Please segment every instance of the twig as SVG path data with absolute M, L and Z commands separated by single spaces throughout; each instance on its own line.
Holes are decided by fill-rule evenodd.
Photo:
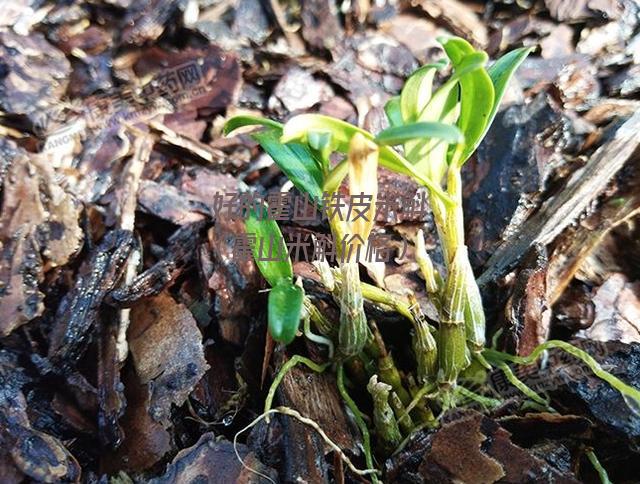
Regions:
M 137 202 L 137 194 L 140 180 L 143 169 L 150 156 L 154 141 L 152 136 L 146 134 L 135 138 L 134 144 L 134 154 L 124 169 L 123 196 L 117 215 L 120 228 L 133 232 L 135 224 L 135 210 Z M 120 310 L 119 323 L 116 346 L 117 360 L 121 363 L 125 361 L 128 353 L 128 347 L 126 335 L 130 322 L 130 309 L 125 308 Z M 140 253 L 137 249 L 126 264 L 124 285 L 130 284 L 136 276 L 137 266 L 140 259 Z

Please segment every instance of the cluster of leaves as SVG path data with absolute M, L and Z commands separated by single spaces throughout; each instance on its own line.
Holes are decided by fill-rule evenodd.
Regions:
M 518 49 L 509 53 L 487 68 L 488 54 L 476 50 L 465 40 L 458 38 L 440 39 L 452 67 L 452 75 L 437 90 L 433 90 L 434 76 L 449 64 L 446 59 L 421 67 L 409 78 L 400 95 L 391 99 L 385 107 L 390 127 L 380 132 L 377 136 L 349 123 L 323 115 L 305 114 L 293 117 L 285 125 L 268 119 L 249 116 L 238 116 L 229 120 L 225 127 L 226 135 L 244 126 L 264 126 L 263 130 L 253 133 L 253 137 L 274 160 L 296 187 L 320 205 L 323 192 L 332 193 L 336 191 L 348 172 L 346 159 L 334 165 L 329 161 L 332 153 L 347 154 L 350 141 L 358 133 L 379 145 L 379 165 L 408 176 L 429 189 L 433 195 L 448 206 L 455 203 L 441 186 L 447 168 L 452 165 L 461 166 L 471 155 L 486 133 L 495 115 L 511 75 L 531 50 L 526 48 Z M 290 269 L 278 262 L 257 262 L 260 270 L 273 288 L 281 286 L 283 280 L 290 280 Z M 270 320 L 271 335 L 278 341 L 290 342 L 295 314 L 301 314 L 295 307 L 287 317 L 287 331 L 277 331 L 281 324 Z M 247 232 L 269 237 L 279 237 L 279 231 L 276 224 L 253 219 Z M 403 155 L 392 147 L 402 145 Z

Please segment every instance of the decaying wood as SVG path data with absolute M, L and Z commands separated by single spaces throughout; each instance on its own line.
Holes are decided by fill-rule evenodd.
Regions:
M 517 263 L 532 243 L 548 244 L 569 225 L 580 216 L 603 191 L 612 178 L 625 164 L 640 144 L 640 112 L 637 112 L 618 129 L 613 138 L 595 152 L 584 167 L 573 174 L 563 191 L 543 205 L 537 213 L 515 230 L 511 238 L 498 249 L 489 260 L 485 270 L 478 281 L 481 286 L 498 278 Z
M 234 255 L 235 243 L 245 232 L 245 221 L 221 215 L 219 194 L 249 190 L 264 196 L 288 190 L 292 183 L 246 132 L 229 138 L 220 133 L 225 120 L 238 113 L 286 121 L 297 114 L 318 112 L 357 124 L 376 134 L 389 125 L 383 107 L 415 69 L 442 57 L 439 35 L 457 34 L 486 49 L 492 59 L 523 45 L 539 45 L 514 75 L 493 128 L 465 168 L 465 205 L 471 263 L 481 268 L 504 240 L 488 267 L 487 281 L 510 272 L 498 289 L 498 303 L 485 306 L 506 317 L 490 318 L 490 331 L 501 329 L 509 350 L 524 355 L 549 335 L 618 341 L 605 343 L 603 356 L 593 344 L 585 346 L 606 368 L 637 387 L 639 367 L 640 274 L 632 263 L 638 253 L 639 187 L 621 184 L 637 150 L 640 24 L 634 0 L 531 0 L 475 2 L 456 0 L 302 0 L 298 2 L 250 0 L 87 0 L 51 1 L 3 0 L 0 31 L 0 481 L 112 482 L 363 482 L 369 480 L 357 427 L 337 390 L 332 368 L 319 375 L 297 366 L 283 380 L 275 397 L 283 404 L 269 425 L 261 420 L 237 447 L 243 467 L 231 442 L 237 431 L 261 413 L 274 357 L 283 352 L 266 334 L 267 287 L 254 262 Z M 574 361 L 559 362 L 551 359 L 528 368 L 547 383 L 558 373 L 566 378 L 549 392 L 554 409 L 578 415 L 523 414 L 522 400 L 511 396 L 492 414 L 445 414 L 440 427 L 418 430 L 385 462 L 372 431 L 372 448 L 383 482 L 589 480 L 594 477 L 583 450 L 592 446 L 615 481 L 632 480 L 640 421 L 620 394 Z M 438 319 L 412 258 L 414 234 L 422 228 L 436 266 L 441 262 L 432 216 L 399 209 L 377 215 L 375 232 L 394 237 L 388 248 L 395 252 L 407 241 L 408 253 L 369 275 L 398 296 L 412 291 L 429 319 Z M 412 365 L 410 324 L 389 307 L 367 303 L 364 310 L 376 323 L 401 373 Z M 297 262 L 293 271 L 323 315 L 337 322 L 337 309 L 308 262 Z M 379 172 L 380 194 L 403 201 L 416 195 L 417 186 L 405 176 Z M 370 397 L 359 386 L 367 380 L 365 362 L 347 369 L 348 389 L 370 426 Z M 300 336 L 286 351 L 326 362 L 324 350 Z M 282 233 L 328 233 L 326 224 L 281 220 Z M 603 144 L 632 114 L 637 113 L 570 179 L 574 163 Z M 449 71 L 443 70 L 434 81 L 438 86 Z
M 202 235 L 203 230 L 207 226 L 207 222 L 196 222 L 180 228 L 170 237 L 165 257 L 136 277 L 127 285 L 116 289 L 110 292 L 107 298 L 107 302 L 118 307 L 129 307 L 143 298 L 157 295 L 174 280 L 181 273 L 184 268 L 194 260 L 196 249 Z
M 151 385 L 151 393 L 149 405 L 149 413 L 153 419 L 159 422 L 168 422 L 172 404 L 182 405 L 192 390 L 208 368 L 202 346 L 202 337 L 192 313 L 183 305 L 176 302 L 166 291 L 157 296 L 139 302 L 132 308 L 131 319 L 131 326 L 128 338 L 134 365 L 141 383 Z
M 6 161 L 6 180 L 2 192 L 2 211 L 0 215 L 0 335 L 5 336 L 42 313 L 44 295 L 39 286 L 43 279 L 43 269 L 66 264 L 82 245 L 83 234 L 78 222 L 81 208 L 75 197 L 65 190 L 51 167 L 37 157 L 31 156 L 8 141 L 2 141 L 2 151 Z
M 123 268 L 131 253 L 135 244 L 135 240 L 131 231 L 114 230 L 107 234 L 87 262 L 77 280 L 76 284 L 59 307 L 52 331 L 48 357 L 54 367 L 65 370 L 73 367 L 83 355 L 88 345 L 94 336 L 94 329 L 99 317 L 98 313 L 106 296 L 119 282 L 123 276 Z
M 148 481 L 153 484 L 188 484 L 199 480 L 204 476 L 208 476 L 210 482 L 228 483 L 265 484 L 269 482 L 276 482 L 277 474 L 274 470 L 264 465 L 242 444 L 237 445 L 237 449 L 228 441 L 217 442 L 213 431 L 202 435 L 196 444 L 188 448 L 181 450 L 167 467 L 164 475 Z M 243 461 L 238 460 L 237 454 Z
M 151 121 L 149 124 L 152 129 L 160 134 L 160 142 L 187 152 L 190 156 L 194 157 L 199 161 L 209 164 L 221 165 L 225 159 L 224 154 L 218 150 L 214 149 L 207 145 L 191 138 L 178 133 L 162 123 L 158 121 Z
M 134 142 L 134 154 L 125 167 L 125 172 L 122 190 L 123 198 L 118 208 L 119 229 L 134 231 L 135 226 L 135 211 L 137 203 L 137 194 L 144 165 L 149 159 L 153 145 L 153 138 L 147 135 L 137 136 Z M 129 308 L 122 308 L 120 312 L 120 321 L 117 333 L 117 359 L 121 364 L 125 361 L 128 351 L 126 334 L 130 321 Z M 127 285 L 131 283 L 136 275 L 137 269 L 140 259 L 140 251 L 136 250 L 126 264 L 124 281 Z
M 39 482 L 78 482 L 80 477 L 80 466 L 74 457 L 64 445 L 56 438 L 33 428 L 27 413 L 27 403 L 21 388 L 29 381 L 20 369 L 16 367 L 16 357 L 2 351 L 0 355 L 0 442 L 8 453 L 7 457 L 9 461 L 2 467 L 7 467 L 7 474 L 0 477 L 9 479 L 12 473 L 25 474 L 16 476 L 16 482 L 20 482 L 25 475 Z
M 531 250 L 523 262 L 523 266 L 516 275 L 513 291 L 507 302 L 504 312 L 509 330 L 506 335 L 507 343 L 507 351 L 523 356 L 527 356 L 539 345 L 547 340 L 550 332 L 551 314 L 551 308 L 548 299 L 547 277 L 548 261 L 546 250 L 544 246 L 537 244 Z
M 622 193 L 618 193 L 604 202 L 602 206 L 585 220 L 573 227 L 568 228 L 561 237 L 550 259 L 548 278 L 549 284 L 549 303 L 553 304 L 558 300 L 581 266 L 613 229 L 630 220 L 640 214 L 640 175 L 635 174 L 635 178 L 632 182 L 630 187 Z

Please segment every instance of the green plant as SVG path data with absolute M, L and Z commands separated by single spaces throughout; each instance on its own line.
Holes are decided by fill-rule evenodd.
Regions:
M 322 316 L 308 297 L 299 297 L 304 304 L 303 316 L 312 320 L 324 339 L 338 345 L 334 361 L 338 364 L 339 390 L 355 416 L 366 442 L 365 452 L 368 466 L 372 465 L 368 433 L 362 414 L 346 391 L 345 372 L 357 388 L 367 387 L 372 397 L 374 422 L 378 447 L 384 454 L 391 452 L 412 429 L 438 424 L 432 410 L 446 410 L 458 402 L 470 399 L 488 406 L 496 405 L 497 400 L 476 394 L 459 385 L 461 372 L 481 374 L 494 366 L 503 370 L 510 381 L 535 403 L 544 407 L 546 402 L 516 378 L 505 362 L 532 364 L 546 347 L 559 347 L 587 363 L 596 374 L 610 383 L 631 401 L 640 402 L 640 392 L 602 370 L 592 358 L 567 343 L 549 342 L 535 351 L 530 358 L 520 359 L 485 347 L 485 319 L 480 293 L 471 268 L 464 239 L 462 202 L 461 169 L 485 136 L 495 116 L 510 78 L 532 49 L 523 47 L 508 53 L 487 68 L 487 53 L 475 50 L 466 40 L 455 38 L 440 39 L 448 59 L 421 67 L 406 82 L 399 96 L 393 98 L 384 106 L 390 127 L 375 135 L 344 121 L 317 114 L 305 114 L 294 117 L 284 124 L 261 118 L 241 116 L 230 119 L 225 126 L 225 134 L 246 126 L 263 126 L 253 136 L 300 191 L 309 195 L 319 206 L 336 192 L 347 176 L 350 194 L 367 193 L 372 195 L 371 214 L 375 208 L 378 165 L 410 177 L 427 190 L 445 261 L 446 274 L 439 274 L 427 254 L 421 230 L 415 242 L 416 259 L 424 277 L 426 290 L 439 312 L 437 328 L 428 323 L 415 302 L 410 306 L 385 290 L 360 282 L 357 262 L 342 256 L 338 268 L 330 268 L 326 262 L 317 265 L 325 287 L 333 296 L 340 310 L 340 321 L 332 322 Z M 390 307 L 412 322 L 415 372 L 406 375 L 399 372 L 374 323 L 367 320 L 363 305 L 364 299 Z M 350 221 L 335 217 L 328 220 L 335 240 L 342 240 L 345 234 L 357 234 L 366 242 L 374 221 Z M 269 309 L 269 329 L 276 340 L 287 342 L 293 338 L 293 311 L 284 318 Z M 290 265 L 258 265 L 272 287 L 292 287 Z M 326 369 L 296 355 L 275 379 L 273 391 L 285 372 L 298 362 L 318 371 Z M 450 63 L 451 75 L 434 89 L 434 79 Z M 259 233 L 258 225 L 268 222 L 252 220 L 251 232 Z M 273 394 L 271 390 L 265 410 L 269 411 Z M 274 234 L 277 226 L 267 229 Z
M 299 326 L 303 304 L 304 293 L 301 287 L 293 283 L 293 271 L 291 262 L 286 253 L 281 232 L 276 222 L 264 216 L 259 218 L 253 212 L 248 215 L 246 223 L 246 233 L 259 241 L 265 241 L 275 246 L 278 252 L 275 257 L 266 260 L 260 249 L 260 243 L 252 245 L 254 259 L 261 273 L 271 287 L 268 298 L 268 323 L 269 331 L 274 340 L 287 344 L 293 341 Z

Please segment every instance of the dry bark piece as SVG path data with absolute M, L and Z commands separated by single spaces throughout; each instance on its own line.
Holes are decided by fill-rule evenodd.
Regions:
M 376 211 L 376 222 L 381 225 L 387 226 L 391 226 L 402 223 L 424 223 L 432 220 L 428 203 L 424 204 L 425 211 L 418 209 L 412 210 L 409 203 L 414 200 L 421 203 L 422 197 L 426 192 L 418 186 L 416 182 L 407 177 L 390 171 L 384 168 L 380 168 L 378 176 L 379 189 L 380 195 Z M 416 208 L 420 206 L 416 204 Z
M 615 273 L 600 286 L 596 291 L 592 301 L 594 306 L 594 320 L 592 326 L 580 332 L 575 336 L 597 341 L 619 341 L 625 343 L 640 342 L 640 282 L 630 283 L 623 274 Z
M 167 23 L 177 10 L 177 4 L 169 0 L 145 0 L 141 2 L 132 2 L 133 8 L 129 9 L 123 23 L 124 28 L 121 35 L 122 42 L 139 46 L 143 45 L 145 42 L 158 39 L 164 31 Z
M 599 125 L 604 124 L 616 118 L 628 118 L 635 112 L 640 110 L 640 101 L 634 100 L 602 98 L 584 115 L 584 119 L 589 122 Z
M 204 9 L 202 14 L 194 25 L 193 28 L 201 34 L 213 44 L 217 45 L 226 50 L 234 52 L 240 51 L 246 43 L 245 39 L 239 37 L 233 33 L 229 25 L 218 17 L 217 15 L 212 18 L 207 14 L 207 9 Z M 212 9 L 218 8 L 218 6 L 213 6 Z
M 138 195 L 138 209 L 179 226 L 196 223 L 204 220 L 209 216 L 210 212 L 209 208 L 201 201 L 190 197 L 182 193 L 174 186 L 149 180 L 141 180 Z
M 286 72 L 277 84 L 269 101 L 269 108 L 275 111 L 281 111 L 284 106 L 285 111 L 292 112 L 306 110 L 322 102 L 330 100 L 333 96 L 333 91 L 329 85 L 325 82 L 314 78 L 311 73 L 299 67 L 295 66 Z
M 588 419 L 582 416 L 572 415 L 561 415 L 554 413 L 546 413 L 528 413 L 523 416 L 509 416 L 498 419 L 498 423 L 512 434 L 512 440 L 516 440 L 518 444 L 528 447 L 532 445 L 536 442 L 545 439 L 565 439 L 569 437 L 576 437 L 580 439 L 584 439 L 590 436 L 593 425 Z
M 43 265 L 45 260 L 50 267 L 65 264 L 81 246 L 83 234 L 78 224 L 81 208 L 74 198 L 59 185 L 59 180 L 51 167 L 35 157 L 29 158 L 26 153 L 16 149 L 9 144 L 5 144 L 5 154 L 9 155 L 9 165 L 3 182 L 0 247 L 0 334 L 6 336 L 17 327 L 28 322 L 41 313 L 43 296 L 39 291 L 38 284 L 43 279 Z
M 213 148 L 206 144 L 199 141 L 188 133 L 184 134 L 188 130 L 188 126 L 177 127 L 179 132 L 174 131 L 168 126 L 157 121 L 151 121 L 149 124 L 152 129 L 160 133 L 160 142 L 171 147 L 187 153 L 192 158 L 201 163 L 219 165 L 225 163 L 225 153 Z M 193 113 L 179 112 L 172 116 L 167 122 L 172 121 L 174 123 L 182 121 L 183 116 L 188 120 L 194 129 L 200 129 L 196 126 L 200 123 L 191 119 L 188 115 Z
M 613 451 L 613 461 L 621 458 L 623 454 L 615 451 L 614 442 L 635 447 L 640 437 L 640 417 L 635 409 L 629 408 L 634 402 L 627 402 L 619 392 L 607 383 L 597 377 L 581 362 L 555 349 L 549 351 L 549 359 L 559 361 L 561 357 L 568 364 L 548 366 L 540 369 L 536 372 L 536 379 L 559 382 L 559 386 L 550 389 L 551 404 L 565 413 L 572 413 L 576 415 L 584 415 L 597 425 L 594 431 L 599 438 L 595 442 L 603 447 L 597 451 L 599 456 L 603 450 L 608 454 Z M 637 343 L 627 344 L 612 341 L 602 342 L 577 339 L 570 342 L 593 356 L 605 370 L 609 371 L 634 388 L 640 387 L 640 347 Z M 616 469 L 610 465 L 608 469 Z
M 70 77 L 69 95 L 75 98 L 86 98 L 94 94 L 98 91 L 108 92 L 114 88 L 113 84 L 111 66 L 111 57 L 107 53 L 102 55 L 88 56 L 81 59 L 72 61 L 73 70 Z
M 595 62 L 605 65 L 617 65 L 627 63 L 627 54 L 625 51 L 629 42 L 629 38 L 633 33 L 635 25 L 629 25 L 636 22 L 633 19 L 636 15 L 632 13 L 623 17 L 630 20 L 622 20 L 607 23 L 604 25 L 581 29 L 580 38 L 576 47 L 576 51 L 580 53 L 587 54 L 594 57 Z
M 258 0 L 239 0 L 235 9 L 235 20 L 232 26 L 232 32 L 236 35 L 242 38 L 247 39 L 260 46 L 269 36 L 272 30 L 270 24 L 269 19 L 262 3 Z
M 339 396 L 334 378 L 326 373 L 316 374 L 300 366 L 296 366 L 286 374 L 279 389 L 279 395 L 283 405 L 292 407 L 305 416 L 315 421 L 327 434 L 331 440 L 344 450 L 356 451 L 354 438 L 350 431 L 346 415 Z
M 302 0 L 301 5 L 302 35 L 305 41 L 315 50 L 324 50 L 331 51 L 337 46 L 344 36 L 344 32 L 340 23 L 335 2 L 331 0 Z
M 215 434 L 210 432 L 202 435 L 196 444 L 180 451 L 168 466 L 163 476 L 149 480 L 150 484 L 188 484 L 203 479 L 212 484 L 244 483 L 251 484 L 264 484 L 271 481 L 242 466 L 236 455 L 233 443 L 226 441 L 217 441 Z M 242 444 L 237 444 L 237 449 L 246 466 L 270 478 L 273 482 L 277 482 L 278 476 L 276 472 L 263 464 Z
M 106 456 L 106 466 L 112 473 L 118 470 L 140 471 L 148 469 L 157 463 L 165 454 L 171 450 L 171 436 L 162 423 L 156 422 L 149 414 L 151 391 L 150 385 L 141 384 L 134 370 L 130 368 L 124 372 L 123 378 L 125 382 L 127 405 L 126 411 L 121 421 L 121 425 L 124 430 L 124 439 L 122 444 L 115 453 Z
M 614 242 L 612 231 L 623 224 L 637 216 L 640 212 L 640 173 L 637 169 L 627 170 L 619 183 L 616 191 L 608 195 L 606 199 L 601 201 L 600 205 L 578 224 L 567 229 L 557 240 L 550 259 L 548 279 L 550 304 L 556 303 L 576 275 L 580 275 L 581 280 L 587 279 L 596 284 L 603 284 L 599 269 L 609 257 L 603 257 L 611 252 L 609 245 Z M 605 271 L 616 269 L 615 264 L 605 262 Z
M 381 31 L 382 30 L 409 48 L 412 53 L 421 64 L 425 64 L 430 62 L 443 55 L 442 45 L 437 42 L 438 31 L 436 27 L 431 21 L 406 14 L 399 14 L 380 24 Z
M 543 39 L 540 43 L 541 53 L 541 57 L 546 59 L 569 56 L 574 53 L 573 39 L 574 31 L 569 25 L 562 24 L 553 27 L 548 36 Z
M 190 47 L 176 52 L 164 50 L 159 47 L 153 47 L 145 51 L 145 55 L 136 62 L 134 69 L 137 76 L 144 77 L 149 75 L 154 76 L 148 89 L 162 95 L 162 89 L 166 89 L 170 95 L 174 96 L 177 103 L 176 112 L 183 111 L 196 110 L 204 115 L 222 112 L 235 98 L 240 88 L 241 80 L 239 63 L 235 55 L 226 52 L 213 44 L 203 48 L 194 48 Z M 199 74 L 196 90 L 182 87 L 180 72 L 188 73 L 182 69 L 192 69 L 194 65 L 198 68 Z M 188 70 L 189 77 L 182 76 L 188 86 L 192 86 L 192 70 Z M 179 95 L 187 94 L 184 98 Z
M 92 25 L 80 33 L 76 33 L 68 37 L 62 37 L 61 42 L 57 43 L 58 47 L 67 55 L 71 54 L 75 48 L 91 56 L 97 55 L 105 51 L 111 43 L 112 39 L 108 31 L 96 25 Z
M 409 50 L 403 45 L 398 43 L 393 39 L 385 35 L 379 35 L 363 37 L 357 46 L 357 55 L 358 63 L 366 69 L 371 71 L 394 75 L 400 77 L 407 77 L 417 69 L 417 62 Z
M 529 451 L 513 443 L 510 434 L 494 420 L 474 411 L 456 411 L 445 416 L 443 425 L 437 430 L 431 433 L 415 436 L 407 445 L 411 447 L 402 458 L 394 457 L 386 463 L 387 481 L 404 475 L 418 482 L 448 483 L 459 482 L 472 482 L 477 483 L 544 481 L 563 483 L 578 483 L 572 474 L 558 470 L 535 456 Z
M 16 358 L 3 351 L 0 355 L 0 441 L 2 445 L 0 456 L 5 450 L 11 459 L 13 464 L 20 472 L 37 481 L 44 482 L 79 482 L 81 469 L 77 461 L 58 439 L 32 428 L 27 412 L 27 404 L 21 388 L 26 382 L 22 369 L 16 366 Z
M 128 336 L 130 349 L 137 374 L 144 385 L 153 382 L 149 407 L 150 417 L 159 422 L 165 421 L 170 417 L 171 403 L 180 407 L 208 368 L 204 355 L 202 344 L 202 336 L 190 311 L 183 305 L 178 303 L 165 291 L 157 296 L 140 302 L 133 306 L 131 313 L 131 323 Z
M 576 22 L 593 19 L 600 20 L 619 18 L 622 13 L 621 3 L 617 0 L 545 0 L 545 4 L 551 17 L 560 22 Z
M 472 260 L 475 266 L 482 264 L 504 239 L 508 239 L 532 210 L 552 171 L 563 162 L 562 151 L 570 141 L 571 125 L 559 108 L 547 95 L 540 94 L 529 104 L 512 106 L 499 113 L 484 142 L 480 146 L 475 157 L 470 160 L 464 168 L 465 184 L 465 216 Z
M 567 328 L 572 334 L 578 330 L 587 328 L 593 324 L 595 317 L 595 309 L 592 300 L 593 296 L 589 290 L 583 285 L 577 284 L 571 284 L 563 292 L 561 297 L 553 304 L 553 326 L 557 329 Z
M 250 444 L 260 457 L 271 459 L 267 463 L 282 465 L 283 481 L 295 482 L 301 479 L 311 482 L 324 482 L 329 478 L 329 467 L 324 456 L 331 450 L 319 437 L 316 431 L 289 417 L 279 417 L 253 430 L 250 440 Z M 326 373 L 317 374 L 299 366 L 291 369 L 284 377 L 277 393 L 280 403 L 296 410 L 316 422 L 339 447 L 351 454 L 358 453 L 356 443 L 351 433 L 344 409 L 336 389 L 335 378 Z M 282 453 L 282 463 L 271 462 L 275 455 Z M 271 449 L 278 446 L 278 450 Z
M 50 409 L 55 412 L 56 415 L 63 419 L 65 424 L 69 425 L 73 430 L 86 435 L 92 435 L 96 430 L 96 425 L 73 401 L 61 393 L 55 393 L 50 403 L 45 401 L 43 401 L 46 405 L 50 405 Z
M 238 238 L 243 236 L 245 232 L 245 225 L 243 220 L 232 220 L 225 217 L 220 217 L 208 233 L 209 245 L 211 249 L 214 271 L 208 279 L 208 287 L 214 294 L 214 309 L 217 315 L 220 334 L 223 340 L 239 345 L 242 345 L 247 334 L 249 323 L 255 314 L 255 309 L 261 299 L 256 297 L 261 278 L 251 257 L 241 260 L 234 256 L 234 247 Z
M 621 72 L 609 77 L 605 82 L 609 94 L 613 96 L 628 97 L 632 97 L 640 93 L 640 65 L 632 65 Z
M 110 293 L 107 299 L 107 303 L 122 307 L 129 307 L 143 298 L 157 295 L 171 284 L 194 259 L 197 247 L 200 242 L 203 230 L 206 226 L 206 222 L 197 222 L 180 227 L 169 239 L 165 256 L 148 269 L 135 277 L 131 283 L 125 287 L 118 288 Z
M 525 39 L 533 35 L 537 37 L 551 34 L 554 30 L 555 26 L 553 22 L 534 16 L 528 14 L 519 16 L 506 22 L 491 34 L 489 44 L 488 51 L 492 54 L 496 54 L 505 50 L 519 43 Z
M 349 100 L 356 106 L 359 115 L 363 117 L 369 110 L 371 106 L 382 106 L 390 94 L 396 94 L 402 86 L 402 79 L 411 74 L 419 66 L 409 50 L 390 36 L 369 32 L 345 38 L 343 42 L 336 47 L 334 56 L 336 60 L 326 68 L 327 72 L 331 77 L 332 82 L 344 89 L 348 94 Z
M 17 468 L 8 452 L 5 452 L 4 449 L 0 449 L 0 475 L 2 475 L 5 480 L 5 484 L 19 484 L 24 481 L 24 474 Z
M 71 68 L 69 62 L 61 51 L 49 44 L 42 33 L 36 31 L 28 36 L 21 36 L 9 30 L 0 32 L 0 56 L 3 74 L 0 80 L 0 104 L 5 112 L 17 114 L 24 114 L 35 124 L 43 112 L 59 103 L 66 89 Z
M 95 326 L 100 320 L 100 308 L 106 296 L 119 282 L 123 274 L 122 269 L 126 263 L 134 247 L 135 239 L 130 231 L 114 230 L 106 234 L 101 243 L 92 253 L 80 270 L 74 287 L 65 297 L 59 305 L 51 332 L 48 357 L 55 368 L 64 371 L 73 368 L 84 353 L 93 336 Z
M 205 354 L 209 368 L 192 393 L 191 398 L 200 405 L 205 420 L 212 420 L 226 424 L 232 421 L 240 409 L 242 402 L 238 381 L 234 365 L 234 353 L 222 345 L 206 346 Z
M 119 421 L 125 411 L 126 401 L 123 390 L 124 388 L 120 376 L 120 364 L 117 351 L 117 325 L 108 323 L 100 325 L 98 337 L 98 355 L 97 378 L 98 400 L 98 435 L 101 445 L 106 448 L 117 448 L 121 444 L 124 437 L 123 429 L 120 425 Z M 106 313 L 113 316 L 112 321 L 117 319 L 113 310 Z
M 509 240 L 496 251 L 488 262 L 485 271 L 479 280 L 480 285 L 496 279 L 521 258 L 531 244 L 536 242 L 546 244 L 550 242 L 589 206 L 594 199 L 601 194 L 611 179 L 630 158 L 640 143 L 637 133 L 640 128 L 640 112 L 637 112 L 618 129 L 612 139 L 598 149 L 590 158 L 585 166 L 573 174 L 568 181 L 565 189 L 555 197 L 544 204 L 538 212 L 515 230 Z
M 597 67 L 592 61 L 590 57 L 583 54 L 571 54 L 566 56 L 547 59 L 531 57 L 527 58 L 518 70 L 516 77 L 524 88 L 536 86 L 538 89 L 545 84 L 552 84 L 558 91 L 564 108 L 574 110 L 584 110 L 596 103 L 600 96 L 601 90 Z
M 478 47 L 486 47 L 488 39 L 487 28 L 468 4 L 457 0 L 410 0 L 411 6 L 420 8 L 430 17 L 435 21 L 441 23 L 448 28 L 455 34 L 470 40 Z
M 546 281 L 548 262 L 545 246 L 536 245 L 532 249 L 530 254 L 517 275 L 514 288 L 505 308 L 505 313 L 509 330 L 507 336 L 508 351 L 513 352 L 520 356 L 527 356 L 539 345 L 547 340 L 550 328 L 551 312 L 547 296 L 547 285 Z
M 238 181 L 236 177 L 228 174 L 222 174 L 215 170 L 199 166 L 190 166 L 184 168 L 179 177 L 179 186 L 180 190 L 199 199 L 204 203 L 210 206 L 212 213 L 215 213 L 215 194 L 231 193 L 238 190 Z

